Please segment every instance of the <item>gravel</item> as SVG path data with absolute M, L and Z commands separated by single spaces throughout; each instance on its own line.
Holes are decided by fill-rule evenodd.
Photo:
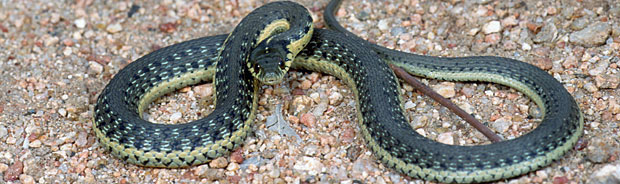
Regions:
M 93 109 L 97 96 L 112 77 L 130 62 L 155 49 L 197 37 L 227 33 L 250 11 L 261 5 L 263 1 L 176 1 L 114 2 L 79 0 L 75 1 L 16 1 L 0 5 L 0 108 L 0 183 L 244 183 L 257 182 L 280 183 L 423 183 L 392 170 L 377 161 L 360 136 L 352 91 L 332 75 L 291 70 L 282 84 L 262 87 L 254 135 L 247 139 L 244 146 L 215 163 L 183 169 L 159 169 L 134 166 L 113 157 L 101 147 L 92 131 Z M 620 104 L 620 37 L 619 6 L 611 1 L 488 1 L 449 1 L 389 0 L 381 3 L 377 1 L 346 1 L 338 11 L 339 21 L 352 32 L 377 44 L 407 52 L 444 57 L 486 55 L 514 58 L 543 68 L 562 83 L 580 105 L 585 119 L 584 135 L 575 149 L 568 152 L 565 157 L 540 170 L 497 183 L 606 183 L 618 181 Z M 541 111 L 524 94 L 502 86 L 483 83 L 455 83 L 423 79 L 424 83 L 441 89 L 454 101 L 483 122 L 489 122 L 503 138 L 515 138 L 535 128 L 541 117 Z M 491 143 L 458 117 L 405 84 L 401 92 L 406 108 L 405 115 L 410 119 L 413 130 L 435 140 L 456 145 L 474 145 Z M 148 120 L 161 123 L 184 123 L 209 114 L 213 109 L 213 87 L 210 83 L 186 88 L 156 100 L 144 113 Z M 299 2 L 312 11 L 316 26 L 323 29 L 322 11 L 328 0 L 310 1 Z M 282 127 L 288 127 L 287 136 L 266 126 L 264 121 L 276 113 Z M 277 104 L 282 105 L 281 111 L 275 112 Z

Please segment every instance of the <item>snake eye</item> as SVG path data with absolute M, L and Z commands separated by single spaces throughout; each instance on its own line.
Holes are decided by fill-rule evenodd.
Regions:
M 285 69 L 286 65 L 284 61 L 281 59 L 279 61 L 279 65 L 281 69 Z
M 254 64 L 254 68 L 253 68 L 255 73 L 256 73 L 260 71 L 261 67 L 259 64 Z

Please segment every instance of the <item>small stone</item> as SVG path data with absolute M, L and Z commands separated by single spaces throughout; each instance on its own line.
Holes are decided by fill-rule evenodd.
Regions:
M 586 17 L 582 17 L 582 18 L 577 19 L 573 21 L 570 25 L 570 28 L 575 31 L 583 30 L 588 23 L 588 21 Z
M 319 173 L 320 172 L 323 165 L 317 158 L 304 156 L 299 160 L 297 160 L 293 167 L 293 168 L 297 170 L 306 171 L 311 175 L 315 175 Z
M 606 165 L 600 169 L 592 174 L 590 183 L 605 184 L 620 183 L 620 165 Z
M 317 120 L 316 117 L 311 113 L 305 113 L 301 116 L 300 121 L 301 123 L 307 127 L 314 127 L 314 123 L 315 125 Z
M 301 83 L 300 88 L 304 90 L 310 89 L 312 85 L 312 82 L 309 80 L 303 80 Z
M 84 18 L 78 18 L 80 19 L 76 19 L 74 22 L 75 26 L 80 29 L 81 29 L 85 28 L 86 24 L 86 22 Z
M 274 178 L 278 178 L 280 175 L 280 171 L 279 167 L 275 167 L 277 168 L 274 168 L 270 171 L 269 171 L 268 175 L 269 173 L 269 177 Z
M 318 151 L 318 146 L 314 145 L 308 145 L 310 146 L 305 146 L 303 149 L 303 151 L 304 155 L 309 156 L 314 156 Z
M 618 73 L 614 74 L 606 74 L 596 75 L 595 78 L 596 86 L 597 88 L 608 89 L 615 89 L 619 86 L 620 82 L 620 74 Z
M 484 25 L 483 24 L 482 30 L 485 34 L 496 33 L 501 31 L 502 30 L 501 23 L 498 21 L 492 21 L 490 22 L 489 22 Z
M 211 161 L 209 164 L 210 167 L 213 168 L 224 168 L 229 165 L 227 159 L 223 157 L 220 157 L 216 159 Z
M 605 44 L 607 39 L 611 32 L 611 28 L 608 23 L 604 22 L 598 22 L 588 26 L 582 30 L 570 34 L 569 38 L 569 42 L 581 45 L 585 47 L 592 47 L 600 45 Z
M 600 137 L 596 137 L 591 139 L 590 142 L 586 148 L 586 154 L 585 156 L 587 160 L 596 164 L 605 163 L 609 162 L 612 154 L 617 151 L 617 147 L 616 149 L 608 140 L 604 140 L 604 139 Z
M 439 84 L 434 86 L 433 89 L 434 90 L 441 95 L 446 98 L 450 98 L 455 96 L 456 92 L 455 91 L 455 83 L 451 82 L 443 82 Z
M 569 69 L 577 66 L 578 62 L 577 64 L 577 58 L 575 56 L 571 55 L 567 57 L 566 58 L 562 63 L 562 66 L 567 69 Z
M 480 30 L 479 28 L 472 28 L 474 29 L 470 29 L 467 34 L 470 36 L 473 36 L 477 34 Z
M 1 163 L 0 164 L 0 173 L 3 173 L 8 170 L 9 166 L 7 164 Z
M 205 98 L 203 97 L 208 97 L 213 95 L 213 83 L 208 83 L 210 84 L 206 84 L 195 86 L 193 90 L 194 90 L 194 93 L 198 95 L 200 97 Z
M 529 44 L 524 42 L 523 44 L 522 42 L 522 49 L 527 51 L 532 49 L 532 46 Z
M 609 62 L 605 60 L 601 61 L 600 61 L 597 63 L 595 68 L 589 70 L 588 73 L 593 76 L 599 75 L 605 72 L 609 65 Z
M 569 183 L 569 179 L 565 176 L 561 176 L 557 177 L 554 177 L 553 182 L 553 184 L 564 184 Z
M 78 136 L 75 142 L 78 147 L 85 147 L 87 145 L 88 141 L 88 133 L 85 131 L 81 131 L 78 135 Z
M 388 24 L 387 19 L 381 19 L 378 23 L 377 25 L 380 30 L 383 31 L 387 31 L 389 28 Z
M 235 171 L 239 169 L 240 168 L 239 164 L 233 162 L 233 163 L 228 164 L 228 167 L 226 167 L 226 170 L 231 171 Z
M 587 91 L 591 92 L 595 92 L 599 90 L 598 89 L 595 85 L 594 83 L 590 82 L 589 82 L 585 84 L 584 87 Z
M 4 174 L 4 181 L 12 181 L 17 180 L 20 175 L 22 174 L 23 170 L 23 164 L 22 162 L 17 160 L 15 163 L 10 166 L 9 167 L 6 172 L 2 173 Z
M 233 162 L 238 163 L 242 163 L 244 160 L 245 159 L 243 155 L 243 149 L 237 149 L 237 150 L 232 153 L 231 152 L 230 161 Z
M 514 26 L 518 25 L 518 22 L 515 16 L 509 16 L 505 18 L 501 21 L 502 25 L 507 27 Z
M 440 134 L 439 134 L 437 138 L 437 141 L 444 144 L 453 145 L 454 143 L 454 141 L 453 132 L 445 132 Z
M 475 108 L 469 103 L 465 102 L 459 105 L 459 107 L 465 111 L 465 112 L 469 114 L 473 114 L 475 110 Z
M 112 24 L 111 24 L 106 27 L 106 31 L 110 33 L 116 33 L 121 31 L 122 30 L 122 26 L 120 24 L 116 23 Z
M 71 47 L 65 47 L 63 50 L 63 54 L 66 56 L 70 56 L 73 52 Z
M 182 117 L 182 113 L 180 112 L 175 112 L 171 114 L 169 118 L 171 120 L 169 121 L 175 122 L 179 121 Z
M 58 110 L 58 114 L 64 117 L 68 116 L 67 115 L 67 111 L 63 108 L 61 108 Z
M 2 125 L 0 125 L 0 139 L 4 138 L 7 134 L 8 136 L 8 131 L 6 127 Z M 0 123 L 0 124 L 4 124 L 2 123 Z
M 32 176 L 25 174 L 23 174 L 19 176 L 20 180 L 21 183 L 24 184 L 34 184 L 35 182 L 34 183 L 34 178 Z
M 494 34 L 489 34 L 485 36 L 484 41 L 487 43 L 492 44 L 496 44 L 500 42 L 501 38 L 500 34 L 498 33 L 492 33 Z
M 411 102 L 413 101 L 408 100 L 404 105 L 404 108 L 407 110 L 411 109 L 415 107 L 415 103 Z
M 101 74 L 103 72 L 104 68 L 102 65 L 94 61 L 89 61 L 89 71 L 92 73 L 97 74 Z
M 542 28 L 535 36 L 532 40 L 536 43 L 550 42 L 554 40 L 557 36 L 558 32 L 556 27 L 554 23 L 550 21 L 551 22 L 547 22 Z
M 332 92 L 328 98 L 329 100 L 329 104 L 332 105 L 338 105 L 342 102 L 343 98 L 343 96 L 338 92 L 333 92 L 333 94 Z
M 37 148 L 41 147 L 42 143 L 41 141 L 37 139 L 38 140 L 35 140 L 29 143 L 28 146 L 32 148 Z

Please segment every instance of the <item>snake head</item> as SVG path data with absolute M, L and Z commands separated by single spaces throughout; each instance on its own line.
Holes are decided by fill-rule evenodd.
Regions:
M 256 47 L 252 52 L 249 59 L 248 66 L 250 71 L 254 77 L 263 83 L 268 85 L 272 85 L 280 83 L 283 79 L 285 74 L 288 70 L 290 65 L 291 59 L 287 58 L 288 53 L 284 47 L 280 47 L 276 44 L 266 44 L 263 42 Z

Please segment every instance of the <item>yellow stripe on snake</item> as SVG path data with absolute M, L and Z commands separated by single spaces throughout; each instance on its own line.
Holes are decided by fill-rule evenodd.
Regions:
M 187 167 L 206 163 L 215 158 L 225 156 L 234 149 L 240 146 L 251 132 L 257 108 L 257 98 L 260 84 L 279 84 L 290 67 L 306 69 L 334 75 L 345 82 L 354 92 L 357 103 L 357 117 L 362 136 L 376 157 L 387 166 L 412 177 L 435 181 L 465 183 L 491 181 L 520 175 L 546 166 L 571 149 L 581 134 L 583 127 L 583 118 L 575 101 L 559 82 L 544 71 L 529 64 L 512 59 L 486 56 L 474 57 L 444 58 L 417 55 L 391 50 L 365 41 L 348 32 L 335 21 L 333 12 L 341 1 L 333 1 L 326 9 L 326 22 L 333 30 L 313 29 L 312 18 L 303 6 L 290 2 L 273 2 L 258 8 L 245 17 L 230 34 L 200 38 L 176 44 L 154 51 L 131 63 L 116 74 L 99 96 L 95 108 L 93 129 L 101 144 L 116 157 L 130 163 L 143 166 L 172 168 Z M 466 146 L 447 145 L 433 141 L 413 131 L 403 113 L 399 91 L 399 84 L 388 64 L 400 66 L 413 75 L 440 80 L 493 82 L 514 88 L 530 97 L 543 111 L 544 117 L 540 125 L 532 131 L 518 138 L 488 145 Z M 170 125 L 156 124 L 143 120 L 141 115 L 148 104 L 158 97 L 186 86 L 209 81 L 214 81 L 217 102 L 215 110 L 206 117 L 186 124 Z

